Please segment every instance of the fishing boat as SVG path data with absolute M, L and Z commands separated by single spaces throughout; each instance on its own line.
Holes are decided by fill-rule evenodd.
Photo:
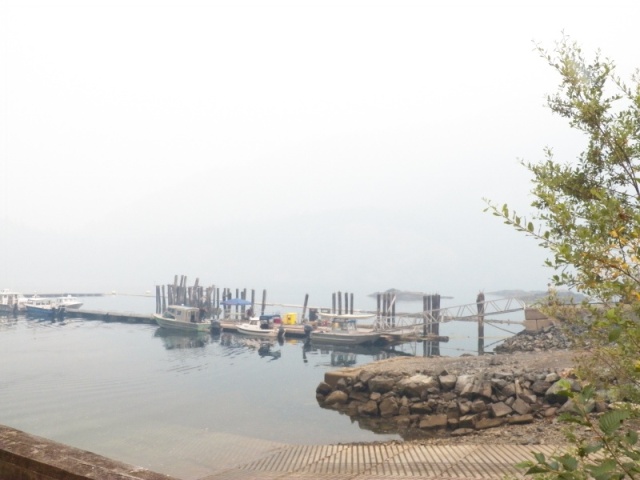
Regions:
M 312 343 L 318 343 L 338 345 L 351 345 L 372 344 L 381 339 L 381 333 L 370 329 L 358 329 L 355 318 L 344 318 L 344 315 L 335 315 L 331 321 L 331 330 L 315 330 L 310 332 L 310 339 Z
M 20 293 L 13 291 L 9 289 L 3 289 L 0 293 L 0 314 L 16 314 L 20 311 L 24 310 L 24 302 L 26 302 L 26 298 Z
M 237 324 L 236 329 L 237 332 L 242 334 L 263 337 L 279 337 L 284 336 L 285 332 L 284 328 L 281 324 L 270 321 L 269 318 L 253 317 L 247 322 Z
M 153 319 L 157 322 L 160 327 L 183 330 L 190 331 L 209 331 L 211 328 L 211 321 L 202 318 L 200 308 L 174 305 L 170 305 L 162 314 L 153 314 Z
M 60 305 L 55 298 L 34 296 L 27 299 L 25 303 L 25 307 L 27 315 L 35 317 L 58 317 L 64 315 L 65 307 Z
M 63 306 L 67 309 L 76 309 L 80 308 L 83 304 L 77 297 L 70 295 L 60 297 L 56 297 L 55 300 L 57 301 L 58 305 Z

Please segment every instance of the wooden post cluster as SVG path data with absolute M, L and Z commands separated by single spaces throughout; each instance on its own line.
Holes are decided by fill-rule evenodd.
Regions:
M 244 315 L 248 306 L 223 306 L 221 302 L 233 298 L 241 298 L 250 301 L 252 309 L 255 304 L 255 290 L 251 290 L 249 296 L 246 288 L 233 291 L 229 288 L 219 288 L 214 285 L 209 287 L 200 286 L 198 277 L 193 286 L 187 286 L 187 277 L 175 275 L 173 284 L 156 286 L 156 313 L 161 313 L 170 305 L 182 305 L 200 308 L 205 318 L 218 318 L 223 311 L 226 317 L 230 314 L 232 308 L 235 308 L 236 313 Z M 267 292 L 263 289 L 261 314 L 264 314 Z
M 354 294 L 345 292 L 343 297 L 343 292 L 338 291 L 338 292 L 332 294 L 332 308 L 331 312 L 340 315 L 343 313 L 348 314 L 353 314 L 354 310 Z M 308 293 L 305 299 L 305 307 L 308 297 Z M 344 298 L 344 313 L 342 308 L 343 306 L 343 300 Z
M 396 294 L 389 292 L 377 293 L 377 319 L 387 326 L 395 327 L 396 319 Z

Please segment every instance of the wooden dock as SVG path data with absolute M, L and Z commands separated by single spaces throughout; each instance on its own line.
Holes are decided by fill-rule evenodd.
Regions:
M 93 320 L 97 320 L 130 323 L 156 323 L 151 314 L 142 314 L 130 312 L 108 312 L 95 310 L 79 309 L 66 309 L 64 315 L 71 318 L 76 317 L 81 317 Z

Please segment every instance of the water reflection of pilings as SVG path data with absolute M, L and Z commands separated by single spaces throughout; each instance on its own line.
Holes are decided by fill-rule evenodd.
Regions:
M 164 345 L 167 350 L 178 349 L 202 348 L 211 342 L 211 338 L 209 334 L 205 332 L 179 332 L 160 327 L 154 332 L 154 336 L 162 339 Z
M 308 363 L 307 354 L 315 352 L 324 355 L 329 355 L 331 366 L 340 367 L 349 367 L 357 364 L 359 355 L 366 356 L 366 362 L 377 361 L 399 356 L 415 356 L 415 342 L 405 342 L 401 344 L 397 344 L 381 346 L 365 345 L 334 345 L 322 343 L 321 345 L 314 345 L 310 339 L 305 339 L 303 343 L 303 362 Z M 396 348 L 396 347 L 404 347 L 409 346 L 411 351 L 407 352 Z

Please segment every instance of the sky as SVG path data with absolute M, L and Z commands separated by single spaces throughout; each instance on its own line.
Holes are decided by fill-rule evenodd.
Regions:
M 208 286 L 268 290 L 269 300 L 301 303 L 308 293 L 312 304 L 330 304 L 332 292 L 354 292 L 356 304 L 372 292 L 393 288 L 452 296 L 447 305 L 472 303 L 477 293 L 509 289 L 544 290 L 553 272 L 542 265 L 547 254 L 535 241 L 509 228 L 485 210 L 485 199 L 509 206 L 526 216 L 531 216 L 531 175 L 519 162 L 543 160 L 543 148 L 552 147 L 558 160 L 573 160 L 586 142 L 545 106 L 545 97 L 557 89 L 559 78 L 534 49 L 536 43 L 550 50 L 564 33 L 580 44 L 589 57 L 597 49 L 617 63 L 618 73 L 627 79 L 637 65 L 637 20 L 640 8 L 632 2 L 555 2 L 259 1 L 34 1 L 6 0 L 0 4 L 0 179 L 0 287 L 29 292 L 143 292 L 183 274 Z

